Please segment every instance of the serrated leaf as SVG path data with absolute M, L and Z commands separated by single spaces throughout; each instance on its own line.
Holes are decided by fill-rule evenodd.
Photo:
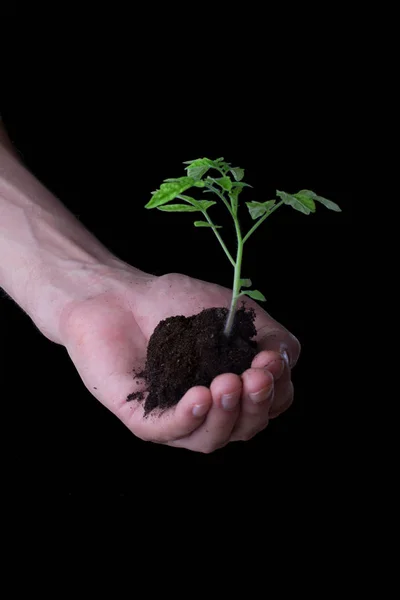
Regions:
M 205 157 L 203 158 L 201 158 L 195 159 L 191 161 L 184 161 L 183 164 L 185 164 L 189 165 L 188 169 L 189 168 L 192 166 L 199 166 L 212 165 L 214 161 Z
M 217 203 L 215 202 L 217 201 L 205 200 L 197 200 L 189 196 L 183 195 L 179 195 L 179 199 L 182 199 L 188 202 L 199 210 L 206 210 L 211 206 Z
M 318 196 L 314 199 L 323 205 L 330 210 L 337 212 L 342 212 L 342 210 L 339 205 L 330 200 L 320 196 Z
M 237 187 L 241 188 L 246 187 L 250 187 L 250 188 L 254 187 L 249 184 L 244 182 L 232 182 L 232 186 L 233 188 Z
M 283 200 L 285 204 L 292 206 L 295 209 L 307 215 L 311 212 L 315 212 L 315 204 L 312 198 L 310 198 L 305 195 L 303 195 L 299 198 L 285 192 L 277 190 L 276 192 L 277 196 Z
M 196 200 L 193 198 L 189 196 L 181 194 L 179 194 L 178 198 L 184 200 L 188 202 L 194 206 L 196 206 L 198 202 L 198 200 Z
M 309 208 L 311 212 L 315 212 L 316 208 L 314 200 L 307 195 L 301 194 L 302 193 L 297 193 L 292 195 L 298 200 L 303 203 Z
M 160 189 L 154 192 L 151 199 L 145 206 L 146 209 L 155 208 L 164 204 L 176 198 L 180 194 L 191 187 L 196 183 L 194 179 L 189 177 L 181 177 L 181 178 L 168 182 L 161 184 Z
M 207 173 L 210 168 L 209 166 L 197 166 L 193 167 L 188 167 L 187 172 L 189 177 L 193 177 L 194 179 L 199 180 Z
M 201 200 L 197 200 L 199 201 L 196 201 L 198 206 L 203 210 L 207 210 L 211 206 L 216 204 L 216 201 Z
M 265 297 L 260 291 L 256 290 L 248 290 L 241 292 L 245 295 L 246 295 L 255 300 L 262 301 L 266 301 L 266 299 Z
M 310 190 L 302 189 L 304 190 L 301 190 L 297 193 L 306 196 L 307 196 L 310 198 L 315 199 L 316 195 L 316 193 Z
M 222 226 L 215 225 L 211 225 L 211 224 L 205 221 L 195 221 L 194 223 L 195 227 L 205 227 L 218 228 L 222 228 Z
M 190 165 L 186 169 L 189 177 L 192 177 L 197 180 L 201 179 L 204 175 L 210 168 L 214 166 L 214 161 L 207 158 L 200 158 L 202 159 L 197 159 L 193 161 L 183 163 Z
M 249 212 L 253 220 L 257 219 L 265 214 L 267 210 L 263 205 L 262 203 L 257 202 L 253 201 L 255 202 L 246 202 Z
M 271 200 L 263 203 L 257 202 L 256 201 L 250 202 L 246 202 L 249 212 L 251 216 L 254 220 L 264 215 L 275 205 L 276 201 L 275 200 Z
M 157 207 L 159 211 L 172 212 L 201 212 L 201 209 L 194 206 L 189 205 L 185 204 L 168 204 L 161 206 Z
M 336 211 L 337 212 L 341 212 L 341 208 L 335 203 L 330 200 L 327 199 L 318 195 L 314 192 L 310 190 L 299 190 L 301 191 L 297 194 L 305 195 L 311 198 L 315 201 L 317 201 L 324 205 L 324 206 L 330 210 Z
M 231 168 L 230 170 L 236 182 L 238 182 L 242 180 L 244 176 L 244 169 L 237 167 L 235 168 Z
M 232 180 L 227 176 L 226 176 L 218 178 L 212 180 L 218 184 L 221 188 L 229 192 L 232 188 Z
M 240 286 L 243 287 L 250 287 L 252 284 L 251 280 L 249 279 L 240 279 Z

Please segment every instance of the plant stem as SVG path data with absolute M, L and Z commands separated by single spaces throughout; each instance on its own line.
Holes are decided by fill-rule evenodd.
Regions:
M 207 211 L 206 211 L 201 210 L 202 214 L 204 215 L 208 222 L 212 227 L 213 230 L 225 253 L 231 263 L 234 268 L 235 266 L 235 262 L 227 248 L 216 228 L 216 227 L 209 216 L 208 217 Z M 187 200 L 184 196 L 180 195 L 176 196 L 186 202 L 187 202 Z M 193 205 L 193 201 L 189 203 Z M 217 190 L 213 190 L 217 192 L 219 191 Z
M 240 282 L 241 268 L 243 252 L 243 242 L 239 222 L 236 216 L 233 216 L 234 219 L 238 245 L 236 261 L 234 273 L 234 279 L 232 295 L 232 299 L 230 309 L 224 331 L 225 334 L 228 338 L 231 333 L 232 328 L 236 311 L 236 306 L 238 298 L 240 294 Z
M 246 235 L 243 240 L 243 245 L 247 240 L 254 232 L 259 226 L 268 217 L 284 203 L 283 200 L 277 204 L 267 213 L 260 219 L 256 223 L 249 231 Z
M 243 246 L 246 241 L 265 219 L 282 205 L 284 201 L 282 201 L 277 204 L 256 223 L 249 231 L 243 239 L 242 237 L 239 222 L 236 215 L 231 211 L 230 211 L 234 220 L 236 230 L 238 246 L 234 274 L 234 280 L 231 305 L 224 332 L 228 338 L 231 332 L 236 312 L 236 307 L 238 299 L 241 295 L 246 295 L 240 293 L 240 282 L 241 268 L 243 253 Z
M 224 203 L 231 215 L 233 216 L 231 207 L 225 197 L 223 193 L 221 192 L 211 184 L 212 185 L 207 185 L 207 188 L 211 190 L 220 197 L 220 198 Z
M 214 232 L 224 251 L 234 268 L 236 268 L 236 265 L 234 260 L 228 250 L 226 246 L 212 221 L 208 215 L 206 211 L 202 211 L 205 217 L 209 223 L 212 227 L 213 231 Z

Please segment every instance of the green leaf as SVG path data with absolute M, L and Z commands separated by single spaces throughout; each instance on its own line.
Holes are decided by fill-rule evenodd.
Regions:
M 218 169 L 222 169 L 224 172 L 228 172 L 231 168 L 231 164 L 227 162 L 226 163 L 223 159 L 220 161 L 215 161 L 215 164 Z
M 193 184 L 195 187 L 199 187 L 200 188 L 205 187 L 206 184 L 205 181 L 201 180 L 195 180 Z
M 315 205 L 314 200 L 306 195 L 300 195 L 295 196 L 282 191 L 277 190 L 276 192 L 277 196 L 283 200 L 285 204 L 292 206 L 295 209 L 307 215 L 311 212 L 315 212 Z
M 189 177 L 192 177 L 197 180 L 201 179 L 206 172 L 211 168 L 214 167 L 214 161 L 207 158 L 203 158 L 188 162 L 183 163 L 190 165 L 186 169 Z
M 222 226 L 215 225 L 211 225 L 211 224 L 205 221 L 195 221 L 194 223 L 195 227 L 205 227 L 218 228 L 222 228 Z
M 188 202 L 194 206 L 196 206 L 198 201 L 191 197 L 186 195 L 180 194 L 178 196 L 179 199 L 184 200 Z
M 271 208 L 275 205 L 276 201 L 275 200 L 271 200 L 263 203 L 257 202 L 256 201 L 250 202 L 246 202 L 246 204 L 250 213 L 251 217 L 255 220 L 269 212 Z
M 234 178 L 237 182 L 242 180 L 244 176 L 244 169 L 237 167 L 235 168 L 231 168 L 230 170 L 233 175 Z
M 176 198 L 180 194 L 197 183 L 193 178 L 189 177 L 181 177 L 181 178 L 168 182 L 161 184 L 160 189 L 154 192 L 151 199 L 144 207 L 149 209 L 157 207 L 166 203 Z
M 250 287 L 252 284 L 251 280 L 249 279 L 240 279 L 240 286 L 243 287 Z
M 206 210 L 211 206 L 217 203 L 215 202 L 217 201 L 203 200 L 197 200 L 189 196 L 183 195 L 179 195 L 179 199 L 182 199 L 188 202 L 199 210 Z
M 183 164 L 186 164 L 190 166 L 186 168 L 190 168 L 192 166 L 203 166 L 207 165 L 212 166 L 213 162 L 212 160 L 204 157 L 205 158 L 200 158 L 189 161 L 184 161 Z
M 309 208 L 311 212 L 315 212 L 316 208 L 314 200 L 308 196 L 300 193 L 295 193 L 297 194 L 293 194 L 294 198 L 295 198 L 301 202 L 308 208 Z
M 232 186 L 233 188 L 237 187 L 241 188 L 246 187 L 250 187 L 250 188 L 254 187 L 249 184 L 244 182 L 232 182 Z
M 248 290 L 241 292 L 245 295 L 246 295 L 255 300 L 263 301 L 267 301 L 265 297 L 260 291 L 256 290 Z
M 211 180 L 218 184 L 221 188 L 229 192 L 232 188 L 232 180 L 227 176 L 226 176 L 214 179 Z
M 210 168 L 209 166 L 198 166 L 194 167 L 191 167 L 187 169 L 188 176 L 195 178 L 193 179 L 199 180 L 207 173 Z
M 315 200 L 322 204 L 327 208 L 330 210 L 337 212 L 342 212 L 342 211 L 338 204 L 337 204 L 330 200 L 320 196 L 316 196 Z
M 308 196 L 310 198 L 315 199 L 317 195 L 316 194 L 316 193 L 310 190 L 303 189 L 305 190 L 299 190 L 298 194 L 300 194 L 304 196 Z
M 336 212 L 341 212 L 341 208 L 335 203 L 330 200 L 327 199 L 318 195 L 312 191 L 310 190 L 302 190 L 297 194 L 295 194 L 296 198 L 298 194 L 299 194 L 303 196 L 307 196 L 315 201 L 319 202 L 325 206 L 327 208 Z
M 264 207 L 262 203 L 257 202 L 253 201 L 254 202 L 246 202 L 249 212 L 253 220 L 257 219 L 262 216 L 266 213 L 266 208 Z
M 202 210 L 206 210 L 213 205 L 217 204 L 216 203 L 215 201 L 202 200 L 198 200 L 200 201 L 197 201 L 197 204 Z
M 161 211 L 170 212 L 199 212 L 202 210 L 193 206 L 185 204 L 166 204 L 168 205 L 156 207 Z

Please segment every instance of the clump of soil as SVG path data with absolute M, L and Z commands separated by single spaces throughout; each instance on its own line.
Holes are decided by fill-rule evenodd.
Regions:
M 155 329 L 149 341 L 147 353 L 147 359 L 144 371 L 137 376 L 144 379 L 148 393 L 144 406 L 146 415 L 156 408 L 165 409 L 177 404 L 187 390 L 196 385 L 210 386 L 211 382 L 217 375 L 227 372 L 240 374 L 248 368 L 257 352 L 257 343 L 251 339 L 257 334 L 254 323 L 255 313 L 253 309 L 246 310 L 244 304 L 236 313 L 231 335 L 228 339 L 224 334 L 224 328 L 228 312 L 227 308 L 210 308 L 190 317 L 178 316 L 170 317 L 160 322 Z M 143 400 L 143 392 L 135 392 L 128 396 L 127 400 Z

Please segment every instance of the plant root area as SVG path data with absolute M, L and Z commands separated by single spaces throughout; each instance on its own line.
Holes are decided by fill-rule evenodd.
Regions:
M 244 305 L 236 311 L 234 323 L 229 338 L 223 333 L 228 313 L 227 308 L 210 308 L 190 317 L 172 316 L 160 322 L 155 329 L 149 341 L 145 369 L 135 376 L 144 380 L 145 389 L 128 395 L 127 401 L 144 401 L 145 416 L 149 414 L 155 409 L 166 409 L 176 405 L 187 391 L 194 386 L 209 386 L 214 378 L 223 373 L 234 373 L 240 375 L 251 366 L 252 361 L 257 352 L 257 344 L 253 339 L 257 332 L 254 324 L 255 314 L 254 309 L 245 309 Z

